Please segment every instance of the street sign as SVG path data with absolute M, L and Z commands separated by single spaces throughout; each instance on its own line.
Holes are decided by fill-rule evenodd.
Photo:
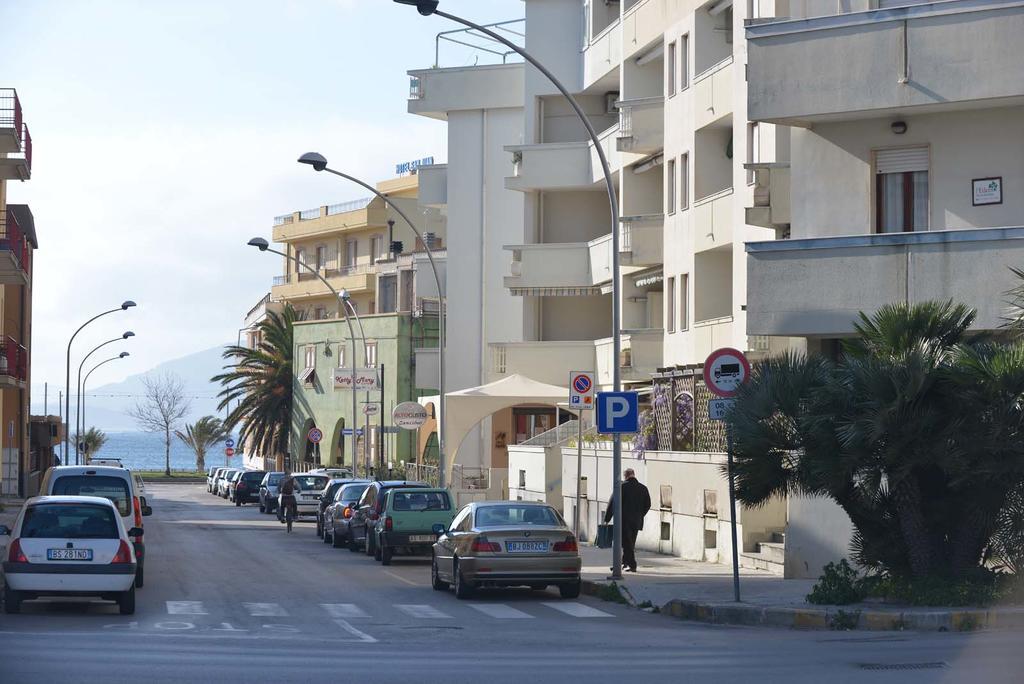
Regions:
M 225 440 L 225 446 L 229 448 L 234 447 L 235 443 L 233 439 L 229 438 Z
M 394 425 L 407 430 L 416 430 L 424 424 L 429 416 L 426 408 L 415 402 L 403 402 L 394 407 L 392 416 Z
M 352 428 L 343 428 L 343 436 L 351 437 L 353 433 Z M 363 428 L 356 429 L 356 436 L 362 436 L 363 432 Z
M 322 431 L 318 428 L 314 427 L 308 431 L 308 440 L 312 443 L 316 444 L 322 441 L 323 435 Z
M 588 410 L 593 409 L 594 393 L 594 375 L 590 372 L 574 371 L 570 373 L 569 398 L 569 402 L 570 408 L 574 408 Z
M 363 407 L 363 413 L 368 416 L 374 416 L 379 414 L 380 408 L 379 403 L 366 403 Z
M 704 362 L 703 373 L 706 385 L 711 392 L 720 397 L 728 398 L 736 395 L 740 386 L 750 377 L 751 371 L 750 364 L 743 353 L 733 348 L 721 348 L 711 353 Z
M 373 391 L 381 389 L 378 376 L 377 370 L 373 368 L 368 368 L 356 369 L 354 379 L 353 373 L 351 368 L 336 368 L 334 371 L 334 386 L 335 390 Z M 353 380 L 355 384 L 353 388 Z
M 235 450 L 231 447 L 226 447 L 224 451 L 224 452 L 227 457 L 231 457 L 235 454 Z
M 719 399 L 713 399 L 709 401 L 709 418 L 712 420 L 724 420 L 727 414 L 734 406 L 736 400 L 731 398 L 723 398 Z
M 626 391 L 624 392 L 603 392 L 597 393 L 597 431 L 602 434 L 634 433 L 638 432 L 639 405 L 637 392 Z

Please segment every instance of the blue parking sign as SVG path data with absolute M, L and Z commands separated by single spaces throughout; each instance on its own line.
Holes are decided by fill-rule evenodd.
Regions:
M 621 433 L 630 434 L 638 432 L 639 405 L 637 392 L 626 391 L 624 392 L 598 392 L 597 397 L 597 431 L 602 434 L 617 434 Z

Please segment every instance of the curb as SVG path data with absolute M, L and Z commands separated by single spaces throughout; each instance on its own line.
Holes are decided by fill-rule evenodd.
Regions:
M 608 581 L 610 582 L 589 580 L 584 579 L 582 582 L 582 593 L 588 595 L 608 600 L 602 595 L 611 587 L 616 587 L 619 593 L 628 605 L 637 609 L 638 606 L 637 602 L 625 585 L 614 581 Z

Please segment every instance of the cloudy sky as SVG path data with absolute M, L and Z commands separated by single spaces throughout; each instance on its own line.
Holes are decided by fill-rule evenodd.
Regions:
M 252 235 L 270 236 L 273 215 L 361 197 L 360 190 L 294 163 L 300 153 L 319 149 L 339 168 L 369 180 L 388 178 L 396 162 L 430 156 L 445 160 L 445 125 L 406 113 L 408 70 L 433 65 L 436 33 L 456 26 L 385 0 L 47 0 L 12 2 L 0 2 L 0 25 L 6 27 L 0 61 L 1 87 L 17 87 L 34 141 L 33 178 L 27 183 L 9 182 L 9 202 L 31 204 L 40 244 L 35 263 L 33 364 L 33 394 L 41 399 L 43 382 L 49 382 L 53 399 L 64 380 L 64 349 L 71 332 L 95 313 L 133 298 L 140 307 L 100 319 L 79 336 L 75 349 L 86 350 L 131 328 L 138 336 L 109 350 L 129 349 L 131 358 L 104 367 L 102 382 L 116 381 L 164 361 L 235 339 L 245 313 L 267 290 L 280 264 L 244 245 Z M 444 0 L 445 9 L 484 22 L 522 17 L 520 0 Z M 475 57 L 466 50 L 443 49 L 442 67 L 472 64 Z

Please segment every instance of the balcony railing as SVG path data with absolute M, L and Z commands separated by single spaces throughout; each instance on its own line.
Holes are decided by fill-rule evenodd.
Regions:
M 20 100 L 15 89 L 11 88 L 2 88 L 0 91 L 0 128 L 10 128 L 14 130 L 16 135 L 20 136 L 23 129 L 23 115 Z
M 366 208 L 372 201 L 374 197 L 366 197 L 347 202 L 329 205 L 327 207 L 327 214 L 328 216 L 355 211 Z
M 0 376 L 4 376 L 15 379 L 19 381 L 26 381 L 27 377 L 27 349 L 16 341 L 13 337 L 7 336 L 2 341 L 2 345 L 0 345 Z
M 30 250 L 24 234 L 19 225 L 14 211 L 9 206 L 4 215 L 0 215 L 0 250 L 9 251 L 26 274 L 30 273 Z
M 284 215 L 281 215 L 274 217 L 274 226 L 278 226 L 283 225 L 290 224 L 294 222 L 294 218 L 293 214 L 288 214 Z

